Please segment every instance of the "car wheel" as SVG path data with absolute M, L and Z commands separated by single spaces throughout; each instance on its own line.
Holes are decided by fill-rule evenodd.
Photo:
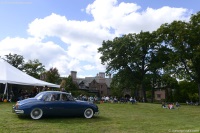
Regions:
M 30 114 L 31 118 L 37 120 L 35 119 L 40 119 L 42 117 L 43 113 L 43 111 L 39 108 L 34 108 L 31 112 Z
M 84 111 L 84 117 L 87 118 L 92 118 L 94 113 L 93 110 L 94 109 L 88 108 Z

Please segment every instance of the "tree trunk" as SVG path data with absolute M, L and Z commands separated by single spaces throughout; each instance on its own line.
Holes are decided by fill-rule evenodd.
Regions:
M 152 104 L 154 102 L 155 94 L 155 85 L 154 87 L 155 82 L 153 81 L 155 81 L 153 78 L 152 85 L 151 94 L 152 92 L 151 99 Z
M 146 102 L 147 101 L 146 96 L 146 90 L 144 86 L 144 83 L 142 81 L 142 86 L 143 98 L 142 100 L 144 101 L 142 102 Z
M 152 86 L 152 94 L 151 101 L 153 104 L 154 100 L 154 86 Z
M 198 83 L 198 87 L 199 95 L 199 105 L 200 103 L 200 83 Z

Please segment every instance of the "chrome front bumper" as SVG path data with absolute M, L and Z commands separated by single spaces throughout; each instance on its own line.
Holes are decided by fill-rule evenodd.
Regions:
M 24 111 L 22 110 L 15 110 L 15 113 L 18 114 L 24 114 Z
M 21 110 L 16 109 L 14 105 L 13 104 L 12 111 L 13 113 L 20 114 L 24 114 L 24 112 L 25 111 Z

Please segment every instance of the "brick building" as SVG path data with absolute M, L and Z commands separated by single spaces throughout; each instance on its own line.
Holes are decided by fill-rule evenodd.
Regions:
M 91 77 L 79 78 L 77 76 L 77 72 L 75 71 L 71 71 L 71 76 L 73 80 L 73 82 L 75 82 L 79 87 L 79 89 L 85 90 L 89 92 L 97 94 L 99 96 L 109 96 L 111 94 L 110 89 L 110 84 L 112 80 L 111 75 L 110 74 L 107 78 L 104 72 L 99 72 L 95 77 Z

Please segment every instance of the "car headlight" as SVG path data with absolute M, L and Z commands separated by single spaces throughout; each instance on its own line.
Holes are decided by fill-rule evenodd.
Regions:
M 15 107 L 17 110 L 19 106 L 18 102 L 17 101 Z

